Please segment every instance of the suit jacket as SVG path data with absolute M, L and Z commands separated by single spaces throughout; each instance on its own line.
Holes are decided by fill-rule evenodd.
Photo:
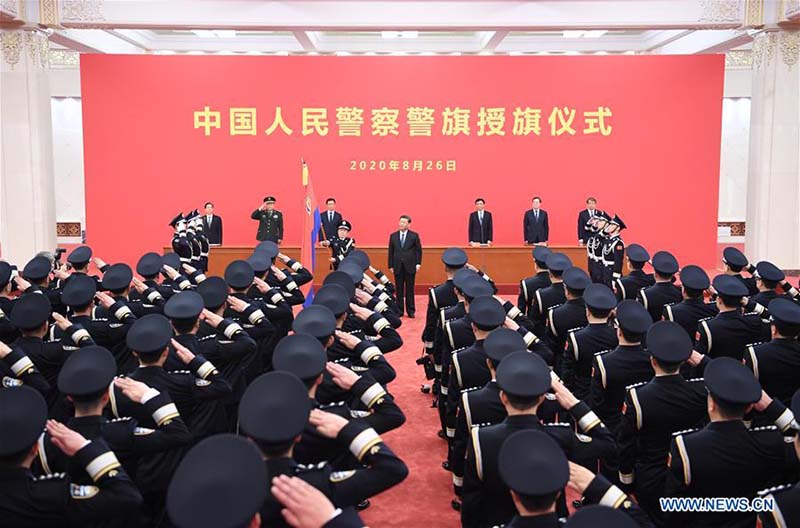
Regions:
M 328 210 L 320 212 L 321 225 L 323 229 L 319 231 L 319 241 L 325 240 L 329 240 L 337 235 L 337 229 L 343 219 L 342 215 L 338 212 L 334 210 L 332 222 L 328 220 Z M 324 237 L 323 235 L 323 231 L 324 229 Z
M 420 265 L 422 261 L 422 248 L 420 239 L 417 233 L 410 230 L 406 232 L 405 244 L 401 246 L 400 239 L 400 231 L 393 232 L 390 236 L 388 248 L 388 266 L 396 271 L 403 266 L 408 270 L 414 271 L 416 265 Z
M 275 242 L 283 239 L 283 217 L 280 211 L 274 210 L 270 212 L 265 210 L 255 209 L 251 215 L 251 218 L 259 221 L 259 225 L 256 237 L 258 241 L 264 241 L 269 240 Z
M 591 235 L 591 233 L 587 229 L 586 225 L 590 218 L 590 214 L 588 209 L 585 209 L 579 212 L 577 223 L 577 236 L 578 240 L 582 240 L 585 245 Z M 599 211 L 595 209 L 595 214 L 599 214 Z
M 209 244 L 222 244 L 223 239 L 222 222 L 222 218 L 216 215 L 212 215 L 211 223 L 208 223 L 207 219 L 207 215 L 203 215 L 202 219 L 203 221 L 204 231 L 207 236 Z
M 549 225 L 547 212 L 539 208 L 538 222 L 532 209 L 528 209 L 525 214 L 523 223 L 524 241 L 530 243 L 548 242 L 549 237 Z
M 486 243 L 493 240 L 493 229 L 492 214 L 487 211 L 483 211 L 483 220 L 482 224 L 479 220 L 477 211 L 473 211 L 469 217 L 469 226 L 468 230 L 469 242 Z

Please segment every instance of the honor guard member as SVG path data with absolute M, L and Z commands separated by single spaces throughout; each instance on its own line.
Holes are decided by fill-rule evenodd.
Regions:
M 616 308 L 616 322 L 618 345 L 613 351 L 597 353 L 594 357 L 590 394 L 591 406 L 608 428 L 616 434 L 622 415 L 622 409 L 627 387 L 633 384 L 650 380 L 653 375 L 650 357 L 641 343 L 652 323 L 646 310 L 636 301 L 627 300 L 621 302 Z M 616 467 L 613 473 L 609 478 L 616 478 Z
M 520 290 L 518 296 L 517 306 L 527 317 L 532 318 L 531 308 L 536 290 L 550 286 L 550 280 L 548 270 L 546 263 L 547 256 L 553 252 L 546 246 L 536 246 L 532 251 L 534 263 L 534 275 L 520 281 Z
M 47 429 L 62 452 L 72 459 L 72 468 L 83 468 L 93 480 L 92 485 L 81 485 L 74 482 L 71 475 L 60 473 L 38 478 L 34 477 L 30 468 L 39 448 L 38 442 L 47 421 L 47 406 L 41 395 L 29 387 L 18 387 L 8 390 L 0 390 L 0 429 L 2 436 L 0 443 L 0 517 L 4 525 L 22 528 L 59 528 L 66 525 L 79 526 L 122 519 L 135 515 L 143 498 L 103 439 L 88 440 L 78 433 L 53 420 L 47 422 Z
M 322 244 L 329 247 L 331 251 L 331 256 L 330 260 L 332 269 L 338 269 L 339 264 L 355 249 L 355 240 L 349 236 L 352 226 L 349 221 L 343 220 L 337 227 L 337 234 L 326 241 L 323 241 Z
M 173 228 L 173 237 L 171 242 L 171 246 L 174 253 L 178 255 L 181 263 L 190 264 L 192 257 L 192 245 L 186 235 L 186 222 L 182 213 L 179 213 L 167 224 Z M 180 266 L 175 268 L 178 271 L 180 271 Z
M 759 513 L 759 517 L 764 528 L 786 528 L 796 526 L 800 523 L 800 483 L 793 479 L 791 484 L 785 484 L 780 486 L 768 488 L 759 492 L 759 496 L 763 497 L 767 500 L 773 500 L 774 509 Z M 791 410 L 795 416 L 800 416 L 800 391 L 791 398 Z M 800 458 L 800 435 L 795 434 L 793 443 L 796 455 Z M 800 429 L 796 421 L 792 423 L 795 429 Z
M 440 357 L 436 357 L 433 350 L 435 334 L 438 326 L 441 322 L 441 310 L 456 305 L 458 301 L 453 283 L 453 276 L 458 270 L 463 269 L 467 262 L 467 255 L 461 248 L 448 248 L 443 252 L 442 259 L 447 280 L 439 285 L 429 289 L 428 296 L 428 305 L 425 325 L 422 335 L 422 339 L 426 354 L 434 355 L 437 371 L 441 372 L 441 362 Z
M 280 287 L 283 292 L 287 302 L 291 305 L 303 304 L 305 297 L 303 293 L 299 290 L 299 287 L 313 280 L 313 276 L 301 263 L 282 254 L 275 243 L 270 241 L 266 241 L 259 244 L 256 248 L 256 252 L 262 252 L 265 257 L 269 260 L 271 265 L 265 280 L 271 286 L 276 287 Z M 280 259 L 285 264 L 289 266 L 289 268 L 280 269 L 276 264 L 276 259 Z
M 72 266 L 72 272 L 66 280 L 62 281 L 57 281 L 57 287 L 61 288 L 73 275 L 88 275 L 88 266 L 92 259 L 93 252 L 89 246 L 79 246 L 70 253 L 67 257 L 67 262 Z M 98 288 L 100 285 L 100 279 L 94 275 L 89 276 L 94 279 Z M 99 270 L 103 272 L 107 269 L 107 265 Z
M 174 293 L 171 286 L 164 281 L 159 282 L 159 279 L 162 274 L 163 267 L 167 262 L 167 258 L 154 252 L 150 252 L 143 255 L 136 264 L 136 273 L 141 276 L 146 287 L 155 289 L 165 301 Z M 146 291 L 141 294 L 131 292 L 131 299 L 138 298 L 148 300 L 140 302 L 147 304 L 153 304 L 154 297 L 152 300 Z M 157 310 L 156 305 L 153 305 L 153 309 Z
M 784 281 L 786 274 L 770 262 L 763 261 L 756 264 L 756 270 L 753 276 L 755 280 L 758 293 L 749 298 L 746 307 L 746 311 L 754 311 L 760 315 L 764 319 L 769 319 L 769 314 L 767 308 L 770 302 L 775 299 L 782 296 L 776 291 L 780 283 Z
M 116 364 L 110 352 L 101 346 L 84 347 L 72 353 L 65 363 L 58 377 L 58 388 L 74 404 L 75 414 L 65 425 L 88 439 L 104 438 L 130 475 L 137 475 L 137 464 L 139 456 L 149 453 L 162 451 L 188 444 L 193 438 L 168 395 L 139 382 L 124 378 L 114 379 L 116 375 Z M 127 418 L 109 420 L 103 416 L 103 410 L 108 403 L 108 387 L 113 381 L 119 386 L 125 395 L 143 405 L 157 426 L 155 429 L 140 427 L 135 419 Z M 44 475 L 70 470 L 70 460 L 54 445 L 52 436 L 46 433 L 40 438 L 37 465 Z M 75 483 L 91 486 L 92 480 L 86 472 L 77 469 L 72 473 Z
M 539 431 L 522 430 L 513 434 L 503 443 L 498 458 L 498 468 L 502 481 L 509 489 L 517 513 L 505 527 L 510 528 L 554 528 L 565 526 L 572 528 L 594 528 L 599 527 L 634 528 L 638 526 L 630 516 L 645 517 L 621 490 L 601 476 L 596 476 L 585 468 L 569 462 L 560 446 L 548 435 Z M 557 512 L 557 502 L 563 500 L 564 488 L 569 480 L 571 488 L 582 494 L 581 508 L 563 524 L 563 519 Z
M 590 219 L 589 224 L 589 229 L 590 235 L 588 238 L 586 246 L 587 250 L 587 266 L 593 282 L 602 282 L 603 265 L 602 262 L 602 250 L 607 238 L 604 231 L 609 219 L 607 215 L 601 212 Z
M 725 266 L 725 274 L 733 276 L 742 282 L 747 287 L 748 291 L 747 296 L 757 295 L 758 291 L 754 277 L 745 277 L 741 274 L 745 269 L 752 275 L 756 270 L 755 266 L 749 264 L 747 257 L 739 250 L 733 247 L 726 247 L 723 251 L 723 262 Z
M 52 266 L 50 260 L 43 256 L 36 256 L 26 264 L 22 272 L 23 278 L 31 283 L 31 287 L 22 292 L 27 293 L 37 292 L 44 295 L 50 302 L 53 311 L 62 315 L 66 315 L 66 308 L 62 303 L 60 299 L 60 291 L 52 287 L 50 275 L 52 271 Z
M 283 238 L 283 216 L 281 212 L 273 208 L 276 201 L 275 197 L 271 196 L 264 197 L 262 205 L 251 213 L 251 219 L 259 221 L 258 229 L 256 239 L 260 241 L 271 241 L 280 244 Z
M 610 432 L 584 402 L 579 400 L 553 375 L 545 362 L 535 354 L 520 350 L 504 357 L 497 369 L 497 382 L 501 391 L 500 396 L 508 415 L 503 422 L 486 427 L 472 427 L 465 468 L 461 521 L 464 528 L 488 527 L 509 522 L 515 513 L 514 502 L 498 471 L 498 456 L 504 441 L 517 431 L 530 430 L 545 432 L 553 438 L 570 459 L 578 461 L 591 460 L 611 454 L 614 449 L 614 441 Z M 551 386 L 559 404 L 572 415 L 577 431 L 569 424 L 542 424 L 536 413 Z M 562 496 L 559 511 L 566 515 L 566 505 Z M 529 481 L 540 481 L 538 477 L 532 479 L 529 473 Z
M 254 443 L 244 438 L 226 434 L 212 437 L 199 443 L 188 452 L 177 469 L 167 491 L 167 511 L 172 522 L 179 528 L 235 528 L 259 526 L 261 522 L 259 512 L 266 498 L 270 485 L 268 473 L 260 452 Z M 202 497 L 216 500 L 197 500 Z
M 602 252 L 601 259 L 603 267 L 602 276 L 602 282 L 610 287 L 614 279 L 622 278 L 622 270 L 625 250 L 625 246 L 620 234 L 622 230 L 626 228 L 625 224 L 619 216 L 615 214 L 612 220 L 609 221 L 604 231 L 607 238 L 602 247 Z
M 75 324 L 59 315 L 54 315 L 57 319 L 57 324 L 68 337 L 57 340 L 45 340 L 50 331 L 48 321 L 51 314 L 51 305 L 45 296 L 37 293 L 30 293 L 24 295 L 17 300 L 10 318 L 12 324 L 20 330 L 21 335 L 10 347 L 20 350 L 43 376 L 51 387 L 56 387 L 58 373 L 69 353 L 76 348 L 95 344 L 90 334 L 82 326 Z M 49 408 L 53 411 L 57 402 L 61 402 L 58 392 L 53 390 L 47 398 Z
M 680 325 L 691 339 L 695 337 L 699 321 L 703 319 L 716 316 L 718 312 L 715 302 L 706 303 L 704 299 L 704 293 L 710 286 L 710 279 L 703 269 L 694 265 L 688 265 L 680 270 L 681 289 L 683 300 L 677 303 L 666 304 L 663 309 L 663 319 L 667 321 L 674 321 Z
M 753 375 L 740 361 L 727 357 L 720 357 L 710 362 L 705 371 L 705 383 L 708 390 L 707 407 L 711 422 L 699 431 L 682 431 L 674 434 L 671 443 L 665 497 L 740 497 L 751 499 L 757 495 L 758 490 L 785 482 L 788 475 L 796 476 L 798 463 L 793 444 L 786 442 L 780 431 L 789 429 L 794 418 L 792 412 L 763 392 Z M 674 512 L 666 514 L 668 526 L 741 528 L 755 526 L 756 512 L 734 509 L 726 512 Z M 776 426 L 748 428 L 742 418 L 753 407 L 775 422 Z
M 588 399 L 590 390 L 591 375 L 594 356 L 599 352 L 614 349 L 618 345 L 617 332 L 608 322 L 611 311 L 615 308 L 617 303 L 614 294 L 607 286 L 600 284 L 590 284 L 584 292 L 583 297 L 586 306 L 585 311 L 588 324 L 582 328 L 568 330 L 562 368 L 562 379 L 565 385 L 580 399 Z
M 652 257 L 652 265 L 655 271 L 655 284 L 639 291 L 637 300 L 642 303 L 649 313 L 653 323 L 661 320 L 664 306 L 671 303 L 676 303 L 682 300 L 681 290 L 673 284 L 675 275 L 679 269 L 678 262 L 671 253 L 664 251 L 659 251 Z
M 626 249 L 626 257 L 630 271 L 628 275 L 619 278 L 615 278 L 612 282 L 612 287 L 616 296 L 619 301 L 627 299 L 636 299 L 640 290 L 652 286 L 655 282 L 653 274 L 643 272 L 644 265 L 650 260 L 650 255 L 644 247 L 638 244 L 631 244 Z
M 277 371 L 264 374 L 250 384 L 241 402 L 239 413 L 240 434 L 249 438 L 259 447 L 270 479 L 283 475 L 296 476 L 318 489 L 336 506 L 342 508 L 355 505 L 401 482 L 408 474 L 408 468 L 383 442 L 377 432 L 362 421 L 350 420 L 313 408 L 305 386 L 295 375 Z M 337 442 L 361 463 L 358 468 L 337 472 L 326 462 L 305 466 L 297 463 L 293 455 L 295 444 L 309 424 L 313 424 L 318 434 Z M 288 526 L 281 514 L 282 507 L 269 492 L 259 512 L 264 526 L 277 527 Z
M 528 317 L 534 322 L 534 332 L 538 337 L 542 338 L 546 335 L 547 329 L 547 318 L 550 308 L 564 303 L 566 299 L 563 283 L 563 275 L 564 271 L 572 267 L 572 262 L 565 254 L 559 253 L 552 253 L 546 257 L 549 278 L 551 285 L 538 290 L 534 293 L 533 302 L 531 309 L 532 315 Z
M 579 329 L 587 325 L 586 306 L 583 296 L 584 291 L 591 283 L 590 277 L 581 269 L 577 267 L 571 267 L 563 272 L 563 284 L 565 296 L 565 303 L 550 308 L 547 318 L 548 330 L 547 335 L 550 348 L 555 351 L 555 370 L 560 376 L 564 354 L 565 344 L 569 330 Z
M 632 488 L 641 507 L 659 527 L 665 523 L 658 498 L 664 496 L 665 481 L 668 469 L 667 462 L 673 432 L 703 426 L 706 420 L 706 402 L 707 394 L 703 378 L 686 381 L 680 374 L 680 368 L 690 357 L 692 350 L 692 340 L 676 322 L 660 321 L 651 326 L 647 336 L 647 350 L 655 376 L 651 381 L 628 386 L 618 438 L 619 464 L 619 478 L 621 483 Z
M 12 290 L 16 285 L 16 278 L 13 276 L 16 270 L 8 263 L 4 261 L 0 261 L 0 342 L 9 344 L 16 340 L 19 335 L 18 329 L 13 326 L 10 321 L 9 317 L 17 298 L 11 296 Z
M 698 353 L 691 361 L 692 365 L 697 367 L 696 374 L 701 373 L 706 363 L 713 358 L 726 356 L 741 362 L 744 358 L 746 350 L 748 345 L 759 341 L 764 331 L 765 325 L 757 314 L 752 313 L 743 315 L 741 310 L 742 300 L 747 294 L 747 289 L 743 282 L 737 278 L 730 275 L 719 275 L 712 280 L 712 285 L 717 294 L 716 304 L 719 310 L 717 317 L 700 320 L 698 325 L 694 350 Z
M 490 425 L 503 421 L 507 415 L 500 397 L 500 390 L 496 380 L 496 371 L 503 358 L 513 352 L 526 350 L 526 343 L 520 334 L 507 328 L 498 328 L 490 333 L 483 346 L 487 356 L 486 363 L 492 379 L 482 387 L 468 388 L 461 392 L 461 406 L 457 418 L 456 430 L 449 458 L 449 465 L 453 474 L 454 490 L 457 496 L 461 496 L 461 489 L 463 485 L 463 477 L 464 463 L 471 428 L 477 424 Z M 456 510 L 460 510 L 460 499 L 454 499 L 451 504 Z
M 800 306 L 786 298 L 778 298 L 771 301 L 768 307 L 771 318 L 771 341 L 748 346 L 744 357 L 745 363 L 753 372 L 765 392 L 785 405 L 789 404 L 793 395 L 800 387 L 800 342 L 797 338 L 800 333 Z
M 44 377 L 36 368 L 31 361 L 19 347 L 12 348 L 0 341 L 0 391 L 24 385 L 28 386 L 38 391 L 46 398 L 50 395 L 51 389 L 50 385 Z

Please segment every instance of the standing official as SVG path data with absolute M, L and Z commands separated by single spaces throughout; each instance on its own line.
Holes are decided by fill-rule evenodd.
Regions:
M 274 205 L 276 201 L 275 197 L 271 196 L 266 196 L 260 207 L 251 213 L 251 218 L 259 221 L 259 225 L 256 237 L 258 241 L 271 241 L 280 244 L 283 238 L 283 217 L 280 211 L 275 210 Z
M 527 211 L 524 216 L 523 223 L 523 237 L 526 244 L 542 244 L 546 245 L 549 238 L 549 225 L 547 212 L 540 208 L 541 204 L 541 198 L 537 196 L 532 199 L 532 209 Z
M 481 245 L 482 244 L 491 245 L 493 238 L 493 229 L 492 216 L 490 212 L 484 210 L 485 206 L 485 201 L 482 197 L 475 200 L 476 211 L 470 213 L 468 230 L 469 242 L 471 246 Z
M 593 196 L 586 199 L 586 204 L 587 208 L 581 211 L 578 216 L 577 227 L 577 235 L 579 244 L 582 246 L 587 242 L 591 233 L 587 228 L 587 225 L 591 218 L 601 213 L 596 208 L 596 200 Z
M 214 204 L 211 202 L 206 202 L 204 206 L 205 215 L 202 218 L 203 229 L 207 236 L 209 245 L 221 245 L 223 240 L 223 235 L 222 220 L 220 216 L 214 214 Z
M 410 230 L 411 217 L 403 214 L 399 219 L 399 230 L 390 235 L 388 247 L 388 267 L 394 272 L 396 291 L 396 297 L 399 309 L 399 315 L 402 316 L 404 311 L 404 298 L 405 300 L 405 311 L 411 319 L 415 317 L 414 287 L 415 283 L 415 275 L 421 266 L 422 258 L 422 248 L 420 239 L 417 233 Z
M 319 231 L 318 240 L 321 242 L 325 240 L 329 240 L 335 237 L 337 233 L 337 231 L 343 220 L 343 216 L 335 210 L 336 208 L 336 199 L 331 197 L 326 199 L 326 206 L 327 210 L 321 214 L 321 229 Z

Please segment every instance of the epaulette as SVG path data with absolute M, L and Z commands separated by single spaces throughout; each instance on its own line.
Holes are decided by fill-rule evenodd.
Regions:
M 599 356 L 604 355 L 612 351 L 611 349 L 606 349 L 608 350 L 597 351 L 599 352 L 594 353 L 595 356 Z
M 316 470 L 323 469 L 327 463 L 327 461 L 323 461 L 317 464 L 297 464 L 297 472 L 306 471 L 312 471 Z
M 95 322 L 108 322 L 109 319 L 107 318 L 93 318 L 92 321 Z
M 698 323 L 708 321 L 713 319 L 716 317 L 711 316 L 709 317 L 702 318 L 698 320 Z
M 746 347 L 748 348 L 757 346 L 766 343 L 763 341 L 759 341 L 761 342 L 756 342 L 747 344 Z
M 689 429 L 673 432 L 672 435 L 673 437 L 681 435 L 689 434 L 701 430 L 698 428 L 692 428 L 694 429 Z
M 760 314 L 758 312 L 753 311 L 749 312 L 743 313 L 743 316 L 760 316 Z
M 569 333 L 571 333 L 576 332 L 586 327 L 577 327 L 575 328 L 573 328 L 566 331 Z
M 117 422 L 121 422 L 128 421 L 132 420 L 132 417 L 118 417 L 120 418 L 115 418 L 109 421 L 112 423 Z
M 704 382 L 704 377 L 701 377 L 697 378 L 692 378 L 685 381 L 689 382 Z
M 55 473 L 34 477 L 35 482 L 36 481 L 44 481 L 56 479 L 62 479 L 66 477 L 66 473 L 62 472 L 60 473 Z
M 473 429 L 483 427 L 487 427 L 493 425 L 491 422 L 484 422 L 480 423 L 474 424 L 472 426 Z
M 571 427 L 571 424 L 564 422 L 555 422 L 553 423 L 548 423 L 542 424 L 546 426 L 565 427 Z
M 216 334 L 208 334 L 208 335 L 201 337 L 198 338 L 198 341 L 203 341 L 216 338 Z
M 648 381 L 643 381 L 641 382 L 640 382 L 629 385 L 626 386 L 626 390 L 630 390 L 630 389 L 645 385 L 650 382 Z
M 344 401 L 337 401 L 339 402 L 334 402 L 321 405 L 320 406 L 319 408 L 321 409 L 337 407 L 344 406 L 346 402 Z
M 174 371 L 169 371 L 166 373 L 171 374 L 192 374 L 192 372 L 188 370 L 172 370 Z
M 789 489 L 794 486 L 791 484 L 785 484 L 777 486 L 758 491 L 757 493 L 759 496 L 763 496 L 767 495 L 784 490 Z
M 466 346 L 465 347 L 461 347 L 452 351 L 451 353 L 454 354 L 465 350 L 470 347 Z
M 767 425 L 765 426 L 755 427 L 750 429 L 751 432 L 756 432 L 773 431 L 777 431 L 777 427 L 774 425 Z
M 471 387 L 467 388 L 461 390 L 461 394 L 464 394 L 470 392 L 475 391 L 481 388 L 482 387 L 476 386 L 475 387 Z

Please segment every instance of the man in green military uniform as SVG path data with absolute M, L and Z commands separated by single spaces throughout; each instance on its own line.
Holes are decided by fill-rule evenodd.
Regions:
M 274 208 L 276 200 L 274 196 L 267 196 L 259 208 L 253 211 L 251 218 L 259 221 L 259 225 L 256 237 L 258 241 L 271 241 L 280 244 L 283 238 L 283 218 L 282 213 Z

